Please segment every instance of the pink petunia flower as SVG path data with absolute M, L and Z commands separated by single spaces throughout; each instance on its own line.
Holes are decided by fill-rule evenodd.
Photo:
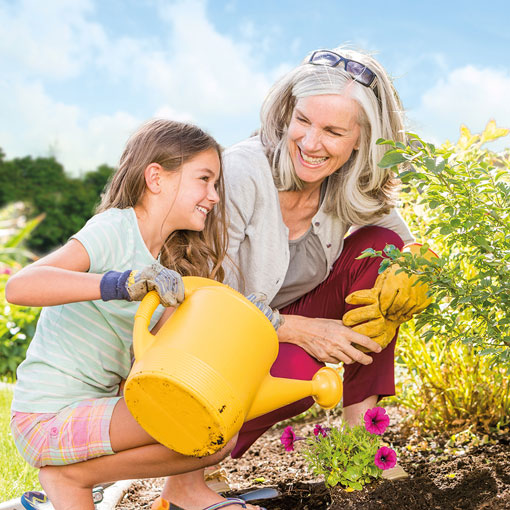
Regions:
M 389 424 L 389 417 L 386 413 L 385 409 L 381 407 L 375 407 L 367 410 L 364 416 L 365 426 L 366 430 L 372 434 L 381 435 L 384 433 Z
M 374 462 L 377 467 L 383 470 L 392 469 L 396 464 L 396 452 L 392 449 L 388 447 L 382 446 L 377 452 L 374 459 Z
M 296 436 L 291 426 L 287 426 L 281 436 L 280 441 L 284 446 L 286 451 L 294 451 L 294 444 L 296 441 L 304 439 L 304 438 Z
M 328 435 L 330 428 L 326 427 L 322 427 L 320 424 L 316 424 L 315 428 L 314 428 L 313 432 L 316 437 L 320 435 L 319 434 L 323 436 L 321 437 L 325 437 Z

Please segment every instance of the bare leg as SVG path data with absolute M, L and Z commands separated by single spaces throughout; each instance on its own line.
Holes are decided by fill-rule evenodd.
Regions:
M 378 395 L 371 395 L 361 402 L 348 406 L 343 409 L 344 417 L 345 421 L 351 426 L 358 425 L 362 423 L 363 415 L 367 410 L 376 406 Z
M 230 441 L 225 448 L 208 457 L 198 458 L 184 456 L 168 449 L 157 442 L 143 430 L 131 415 L 122 398 L 115 407 L 110 426 L 110 435 L 112 447 L 116 453 L 73 464 L 62 466 L 46 466 L 40 469 L 39 478 L 43 487 L 56 510 L 93 510 L 92 491 L 93 486 L 100 483 L 125 479 L 159 477 L 197 470 L 220 461 L 233 449 L 236 440 Z

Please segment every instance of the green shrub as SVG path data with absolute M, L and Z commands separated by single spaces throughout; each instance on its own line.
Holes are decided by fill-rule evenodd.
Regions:
M 436 305 L 431 307 L 417 319 L 417 328 L 425 328 L 424 339 L 440 334 L 448 337 L 451 343 L 457 341 L 479 348 L 480 355 L 490 355 L 495 363 L 508 366 L 510 361 L 510 209 L 510 158 L 498 155 L 480 147 L 486 142 L 509 132 L 505 130 L 498 130 L 491 121 L 482 135 L 471 135 L 466 127 L 457 146 L 447 145 L 438 148 L 424 142 L 414 135 L 409 146 L 402 148 L 395 145 L 381 161 L 381 166 L 390 166 L 400 161 L 412 161 L 412 168 L 400 174 L 402 181 L 411 185 L 407 197 L 408 204 L 417 205 L 421 210 L 407 208 L 407 215 L 414 224 L 420 224 L 424 239 L 439 251 L 440 258 L 437 265 L 429 264 L 422 272 L 422 279 L 428 282 L 436 299 Z M 402 265 L 407 270 L 413 270 L 412 263 Z
M 450 343 L 446 337 L 439 335 L 433 336 L 427 342 L 415 332 L 413 324 L 407 324 L 401 328 L 398 342 L 396 371 L 398 375 L 397 395 L 394 400 L 409 409 L 408 421 L 422 430 L 431 432 L 441 430 L 456 431 L 469 429 L 474 432 L 487 433 L 494 429 L 502 430 L 510 424 L 510 388 L 506 366 L 492 364 L 490 357 L 480 355 L 479 349 L 459 342 Z
M 28 346 L 35 332 L 36 325 L 40 312 L 39 308 L 26 307 L 11 305 L 5 301 L 5 285 L 9 276 L 3 273 L 0 278 L 0 375 L 7 374 L 13 375 L 18 365 L 24 360 Z
M 34 333 L 40 309 L 36 308 L 11 305 L 5 301 L 5 285 L 10 275 L 22 267 L 22 264 L 35 258 L 33 254 L 24 248 L 23 244 L 32 232 L 45 217 L 42 215 L 25 223 L 18 221 L 16 207 L 12 204 L 0 210 L 0 218 L 4 224 L 9 224 L 12 231 L 8 238 L 3 240 L 0 244 L 0 374 L 14 375 L 17 367 L 25 357 L 26 351 Z
M 405 162 L 413 165 L 400 174 L 405 187 L 403 197 L 403 215 L 420 240 L 425 241 L 441 256 L 436 262 L 425 264 L 423 258 L 408 256 L 398 260 L 405 272 L 417 274 L 429 284 L 435 303 L 402 329 L 397 352 L 397 362 L 402 388 L 398 401 L 413 411 L 411 419 L 423 429 L 481 428 L 500 427 L 509 422 L 510 408 L 509 370 L 510 360 L 510 158 L 508 153 L 496 154 L 482 147 L 487 142 L 507 134 L 507 130 L 498 129 L 492 120 L 481 135 L 472 135 L 466 127 L 461 128 L 461 137 L 457 145 L 447 144 L 437 148 L 413 134 L 408 146 L 385 141 L 393 146 L 380 163 L 385 168 Z M 386 255 L 395 260 L 399 255 L 398 250 L 386 249 Z

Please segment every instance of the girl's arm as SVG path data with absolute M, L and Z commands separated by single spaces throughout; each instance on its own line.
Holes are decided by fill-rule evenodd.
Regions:
M 73 238 L 64 246 L 19 271 L 8 280 L 5 290 L 5 295 L 8 302 L 19 305 L 28 306 L 53 306 L 67 303 L 100 299 L 100 281 L 103 275 L 99 274 L 87 273 L 90 265 L 89 255 L 82 244 Z

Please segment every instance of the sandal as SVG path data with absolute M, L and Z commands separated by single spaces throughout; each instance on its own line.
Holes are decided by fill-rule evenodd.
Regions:
M 238 505 L 242 508 L 247 509 L 246 503 L 244 500 L 237 498 L 227 498 L 226 500 L 206 507 L 202 510 L 219 510 L 227 507 L 231 505 Z M 151 510 L 186 510 L 172 503 L 169 503 L 161 497 L 158 497 L 151 506 Z M 266 510 L 266 509 L 260 506 L 260 510 Z

